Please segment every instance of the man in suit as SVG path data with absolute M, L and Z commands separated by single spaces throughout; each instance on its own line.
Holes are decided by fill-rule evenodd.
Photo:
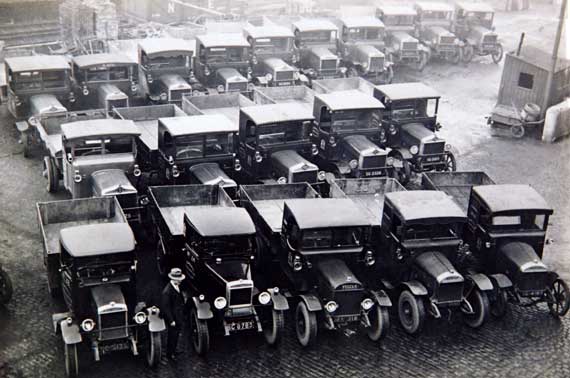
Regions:
M 162 305 L 161 310 L 167 324 L 168 331 L 167 336 L 167 358 L 174 361 L 176 358 L 175 354 L 179 336 L 183 323 L 185 302 L 184 297 L 180 289 L 180 284 L 185 278 L 185 277 L 180 268 L 173 268 L 168 276 L 170 281 L 164 289 L 162 293 Z

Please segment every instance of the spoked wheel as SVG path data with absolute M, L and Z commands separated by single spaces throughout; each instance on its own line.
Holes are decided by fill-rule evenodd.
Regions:
M 497 46 L 497 50 L 491 55 L 494 63 L 497 64 L 502 60 L 503 56 L 503 48 L 501 44 L 498 44 Z
M 269 345 L 274 346 L 278 345 L 281 339 L 282 333 L 283 333 L 285 320 L 284 319 L 284 312 L 280 310 L 271 309 L 271 315 L 266 318 L 268 318 L 266 324 L 264 324 L 263 330 L 266 341 Z
M 166 261 L 166 252 L 164 244 L 161 237 L 159 237 L 156 252 L 156 258 L 157 268 L 159 272 L 159 273 L 162 277 L 168 273 L 168 269 Z
M 65 361 L 66 377 L 71 378 L 78 377 L 79 373 L 79 363 L 77 345 L 75 344 L 65 344 L 64 349 L 65 347 Z
M 504 289 L 497 289 L 495 301 L 491 302 L 490 311 L 491 315 L 497 318 L 501 318 L 504 317 L 508 309 L 508 292 Z
M 469 64 L 472 60 L 474 56 L 474 49 L 472 45 L 468 44 L 466 44 L 462 49 L 462 60 L 465 65 Z
M 443 171 L 448 172 L 455 172 L 457 169 L 456 161 L 455 157 L 453 153 L 449 152 L 445 156 L 444 160 L 445 164 Z
M 394 160 L 399 160 L 401 163 L 401 167 L 399 167 L 395 168 L 395 176 L 402 185 L 405 185 L 410 181 L 411 177 L 411 168 L 410 163 L 406 160 L 404 158 L 400 153 L 397 153 L 393 155 Z
M 296 333 L 298 340 L 303 347 L 313 346 L 316 342 L 318 328 L 316 314 L 309 311 L 305 302 L 301 300 L 298 304 L 296 310 L 295 318 L 296 328 Z
M 355 67 L 351 67 L 347 69 L 347 77 L 358 77 L 360 76 L 357 69 Z
M 160 332 L 150 332 L 149 334 L 147 347 L 146 350 L 146 360 L 147 364 L 150 368 L 154 368 L 158 366 L 161 360 L 162 356 L 162 342 Z
M 525 134 L 525 129 L 523 125 L 522 124 L 519 124 L 511 126 L 510 130 L 513 137 L 518 138 L 522 138 Z
M 367 330 L 368 337 L 373 341 L 377 341 L 384 338 L 387 335 L 390 325 L 389 315 L 387 307 L 382 307 L 377 304 L 369 311 L 368 315 L 371 325 Z
M 557 278 L 551 285 L 549 289 L 553 302 L 549 302 L 548 305 L 551 314 L 556 317 L 561 317 L 565 315 L 568 311 L 570 307 L 570 291 L 568 286 L 564 280 Z
M 415 296 L 408 290 L 404 290 L 400 295 L 398 302 L 398 313 L 400 322 L 405 331 L 410 334 L 416 334 L 420 332 L 425 321 L 425 307 L 422 299 Z
M 58 190 L 59 182 L 59 178 L 57 174 L 57 169 L 53 159 L 47 156 L 43 159 L 43 175 L 46 180 L 46 191 L 50 193 L 54 193 Z
M 13 288 L 11 280 L 6 271 L 4 271 L 0 266 L 0 304 L 6 304 L 11 300 L 13 293 Z
M 198 318 L 197 311 L 194 307 L 191 312 L 191 336 L 193 347 L 197 354 L 204 356 L 209 350 L 210 345 L 208 325 L 206 320 Z
M 456 65 L 460 63 L 463 59 L 463 49 L 461 48 L 457 48 L 455 53 L 450 59 L 451 62 Z
M 418 71 L 422 72 L 425 68 L 427 65 L 429 60 L 429 56 L 427 52 L 423 51 L 420 51 L 420 59 L 418 63 L 418 68 L 417 66 Z
M 466 325 L 472 328 L 478 328 L 482 326 L 487 318 L 489 313 L 489 300 L 487 294 L 476 288 L 473 288 L 467 297 L 467 300 L 473 309 L 473 314 L 464 314 L 463 318 Z

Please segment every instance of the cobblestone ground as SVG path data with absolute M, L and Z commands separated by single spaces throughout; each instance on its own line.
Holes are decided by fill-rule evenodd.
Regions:
M 83 351 L 82 374 L 86 377 L 344 377 L 520 377 L 570 377 L 570 338 L 570 319 L 554 320 L 544 305 L 528 308 L 515 308 L 502 320 L 490 320 L 481 330 L 472 330 L 463 326 L 459 316 L 448 320 L 430 321 L 422 335 L 413 338 L 404 333 L 394 319 L 389 337 L 378 344 L 372 343 L 361 333 L 350 330 L 339 333 L 320 333 L 319 346 L 306 351 L 297 344 L 290 320 L 282 345 L 277 350 L 266 346 L 261 337 L 214 338 L 212 351 L 207 358 L 200 358 L 192 352 L 186 336 L 182 338 L 182 354 L 176 364 L 164 362 L 155 370 L 146 369 L 142 359 L 123 353 L 106 356 L 101 363 L 91 362 L 87 351 Z M 0 310 L 0 377 L 23 378 L 64 377 L 62 342 L 50 325 L 51 314 L 62 309 L 61 303 L 53 303 L 47 292 L 46 279 L 41 257 L 42 247 L 36 220 L 34 202 L 65 198 L 64 194 L 51 196 L 44 192 L 40 156 L 25 160 L 5 107 L 0 108 L 0 258 L 14 279 L 15 293 L 12 303 Z M 555 242 L 546 248 L 544 261 L 570 281 L 570 236 L 567 230 L 570 225 L 570 206 L 567 199 L 570 155 L 570 140 L 548 146 L 532 140 L 517 141 L 492 136 L 484 126 L 484 116 L 493 106 L 501 68 L 488 64 L 480 57 L 469 69 L 445 65 L 429 67 L 422 78 L 440 89 L 446 98 L 441 112 L 445 127 L 444 135 L 459 147 L 459 169 L 485 170 L 499 182 L 529 183 L 537 188 L 556 209 L 549 235 Z M 150 251 L 140 256 L 147 264 L 139 278 L 144 296 L 152 298 L 162 286 L 154 277 Z M 529 19 L 541 21 L 535 27 L 551 24 L 554 17 L 525 13 L 512 18 L 508 15 L 499 15 L 499 20 L 509 21 L 509 28 L 524 25 Z M 511 48 L 516 43 L 515 32 L 507 34 Z

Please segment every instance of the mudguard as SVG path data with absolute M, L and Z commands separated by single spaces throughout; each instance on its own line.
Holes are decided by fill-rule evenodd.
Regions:
M 473 274 L 469 274 L 465 275 L 465 278 L 473 282 L 474 284 L 479 290 L 484 291 L 489 291 L 493 289 L 493 284 L 489 278 L 485 275 L 480 273 L 477 273 Z
M 493 284 L 494 287 L 497 287 L 501 289 L 508 288 L 513 286 L 512 281 L 504 274 L 498 273 L 500 274 L 497 274 L 489 275 L 489 278 Z
M 213 319 L 213 314 L 211 310 L 211 307 L 209 303 L 204 301 L 200 301 L 197 297 L 192 297 L 193 302 L 195 307 L 196 307 L 198 319 L 203 320 Z
M 72 316 L 70 312 L 65 312 L 63 313 L 57 313 L 52 315 L 52 324 L 54 328 L 54 332 L 57 334 L 59 329 L 60 323 L 64 320 Z
M 148 330 L 151 332 L 160 332 L 165 330 L 166 328 L 165 321 L 160 316 L 160 312 L 158 308 L 154 307 L 152 308 L 148 308 L 147 311 L 148 317 L 147 315 L 148 321 Z
M 74 322 L 70 324 L 65 320 L 60 322 L 61 334 L 64 342 L 69 345 L 72 344 L 77 344 L 82 341 L 82 337 L 80 333 L 79 326 Z
M 411 281 L 407 281 L 402 283 L 401 285 L 405 286 L 413 295 L 418 296 L 427 296 L 428 294 L 427 288 L 421 283 L 418 281 L 415 280 Z
M 430 53 L 430 49 L 429 47 L 424 45 L 425 44 L 419 44 L 418 47 L 419 50 L 427 53 Z
M 301 84 L 308 85 L 310 81 L 308 77 L 304 74 L 300 74 L 299 76 L 299 80 Z
M 392 303 L 388 295 L 382 290 L 378 290 L 376 291 L 374 290 L 370 292 L 373 297 L 374 300 L 379 306 L 384 307 L 391 307 Z
M 279 311 L 289 310 L 289 305 L 287 300 L 284 295 L 283 296 L 280 292 L 273 290 L 275 289 L 269 289 L 268 291 L 271 296 L 271 298 L 273 305 L 273 309 Z
M 23 133 L 29 130 L 30 128 L 30 126 L 28 122 L 26 121 L 19 121 L 15 123 L 17 130 L 21 133 Z
M 266 77 L 264 76 L 257 76 L 259 77 L 255 77 L 255 79 L 258 83 L 258 84 L 262 86 L 266 86 L 268 85 L 268 81 Z
M 396 148 L 391 151 L 397 151 L 402 155 L 405 160 L 410 160 L 414 157 L 413 156 L 408 149 L 404 148 Z
M 322 310 L 322 306 L 318 298 L 315 296 L 311 294 L 302 294 L 300 295 L 299 296 L 300 300 L 304 301 L 307 306 L 308 310 L 311 312 L 321 311 Z
M 549 286 L 553 284 L 555 280 L 559 278 L 559 276 L 556 272 L 550 271 L 549 270 L 547 277 Z

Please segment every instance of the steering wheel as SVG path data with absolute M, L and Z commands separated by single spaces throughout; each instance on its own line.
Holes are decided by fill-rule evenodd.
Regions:
M 190 147 L 177 151 L 176 156 L 178 158 L 190 158 L 195 157 L 196 153 L 200 155 L 201 156 L 203 151 L 199 148 L 192 148 Z
M 111 152 L 107 149 L 95 148 L 80 155 L 82 156 L 86 156 L 99 155 L 103 153 L 107 154 L 107 153 Z

